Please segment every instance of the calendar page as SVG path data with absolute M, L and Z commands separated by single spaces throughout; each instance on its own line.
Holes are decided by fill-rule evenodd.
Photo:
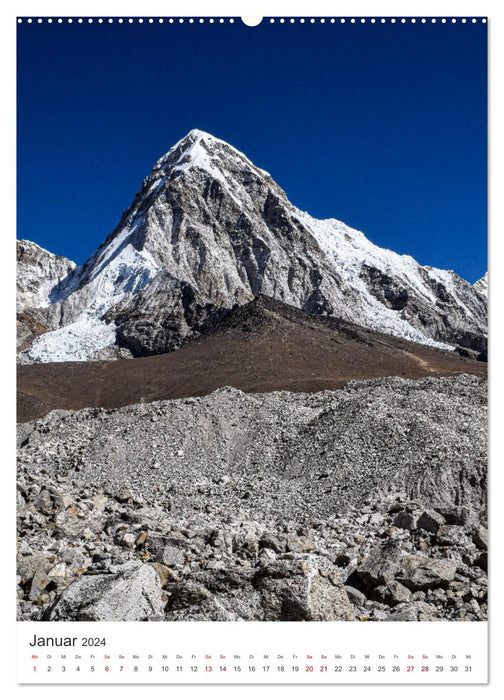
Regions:
M 20 15 L 15 19 L 17 34 L 17 569 L 16 574 L 17 680 L 25 684 L 487 684 L 488 586 L 487 442 L 487 17 L 478 15 L 284 15 L 249 17 L 222 15 L 151 15 L 136 14 Z

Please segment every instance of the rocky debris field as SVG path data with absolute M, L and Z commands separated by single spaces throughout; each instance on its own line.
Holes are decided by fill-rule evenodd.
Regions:
M 464 374 L 457 377 L 408 380 L 393 378 L 351 383 L 341 390 L 307 394 L 283 392 L 249 395 L 228 387 L 203 397 L 136 405 L 112 410 L 54 411 L 43 419 L 19 425 L 18 524 L 18 620 L 485 620 L 487 615 L 486 437 L 486 380 Z

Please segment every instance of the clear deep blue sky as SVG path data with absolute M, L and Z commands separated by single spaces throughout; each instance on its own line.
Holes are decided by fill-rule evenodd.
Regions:
M 473 283 L 487 270 L 486 141 L 486 24 L 349 24 L 263 24 L 251 29 L 237 20 L 234 24 L 113 24 L 18 24 L 18 235 L 81 264 L 113 229 L 156 160 L 192 128 L 203 129 L 231 143 L 259 166 L 269 171 L 295 205 L 320 218 L 335 217 L 363 231 L 374 243 L 413 255 L 420 263 L 451 269 Z

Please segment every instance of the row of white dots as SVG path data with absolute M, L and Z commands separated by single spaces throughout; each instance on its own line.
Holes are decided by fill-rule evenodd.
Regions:
M 379 20 L 375 18 L 368 19 L 364 18 L 356 19 L 355 17 L 348 20 L 346 18 L 342 18 L 338 20 L 342 25 L 347 22 L 354 23 L 358 21 L 363 24 L 367 22 L 373 24 L 378 22 L 383 24 L 388 21 L 393 24 L 397 22 L 404 24 L 408 22 L 413 24 L 419 21 L 426 24 L 429 20 L 425 18 L 418 20 L 414 18 L 407 19 L 403 18 L 399 20 L 395 18 L 382 18 Z M 313 18 L 309 20 L 303 18 L 299 19 L 290 18 L 288 22 L 293 23 L 297 21 L 302 24 L 306 22 L 313 24 L 318 21 L 322 24 L 326 22 L 333 24 L 338 21 L 334 18 L 327 20 L 324 17 L 317 20 Z M 478 21 L 475 17 L 470 20 L 466 18 L 452 18 L 451 23 L 457 23 L 457 21 L 464 23 L 470 22 L 474 24 Z M 439 21 L 442 23 L 446 23 L 450 21 L 445 18 L 441 18 Z M 438 22 L 438 18 L 431 18 L 429 22 L 434 23 Z M 269 23 L 276 23 L 276 18 L 270 18 Z M 277 20 L 281 23 L 287 22 L 286 18 Z M 486 24 L 486 20 L 484 17 L 481 21 Z
M 150 18 L 146 20 L 142 18 L 130 18 L 126 20 L 122 18 L 110 18 L 106 19 L 100 18 L 96 19 L 92 18 L 85 20 L 81 18 L 77 19 L 71 18 L 64 19 L 60 18 L 56 19 L 50 18 L 39 18 L 35 20 L 31 18 L 26 19 L 18 18 L 16 22 L 20 23 L 24 22 L 31 23 L 35 22 L 40 24 L 45 21 L 50 24 L 54 22 L 71 24 L 75 22 L 79 24 L 87 23 L 91 24 L 95 22 L 98 23 L 107 23 L 111 24 L 115 22 L 120 24 L 127 23 L 132 24 L 135 22 L 141 24 L 145 22 L 151 24 L 156 22 L 161 24 L 165 22 L 164 18 L 160 18 L 156 19 Z M 170 18 L 166 20 L 170 24 L 177 22 L 181 24 L 187 22 L 191 24 L 198 22 L 202 24 L 207 21 L 211 23 L 217 22 L 222 24 L 226 21 L 224 18 L 218 19 L 210 18 L 205 19 L 200 17 L 197 21 L 193 18 L 186 19 L 182 18 L 176 19 Z M 231 24 L 235 22 L 234 17 L 227 20 Z
M 307 23 L 313 24 L 317 22 L 323 24 L 327 22 L 333 24 L 338 21 L 342 24 L 349 22 L 353 24 L 360 22 L 362 25 L 368 22 L 372 24 L 379 23 L 384 24 L 388 22 L 394 24 L 398 22 L 404 24 L 408 22 L 413 24 L 419 22 L 424 24 L 429 22 L 433 24 L 439 22 L 444 24 L 450 22 L 454 24 L 460 22 L 464 24 L 469 22 L 473 24 L 477 23 L 478 19 L 456 18 L 447 19 L 445 18 L 418 19 L 414 18 L 407 19 L 385 18 L 378 19 L 374 18 L 369 19 L 361 18 L 358 20 L 355 18 L 348 19 L 344 18 L 337 20 L 334 18 L 327 20 L 323 18 L 316 19 L 294 18 L 287 19 L 283 18 L 278 19 L 274 18 L 270 18 L 269 23 L 273 24 L 278 21 L 280 24 L 289 23 L 291 24 L 298 23 L 302 24 Z M 79 24 L 87 23 L 90 24 L 96 22 L 100 24 L 105 23 L 111 24 L 115 22 L 121 24 L 125 23 L 132 24 L 136 22 L 141 24 L 145 22 L 151 24 L 156 22 L 160 24 L 164 23 L 165 19 L 161 18 L 156 19 L 132 18 L 127 19 L 119 18 L 99 18 L 95 20 L 94 18 L 89 18 L 85 20 L 81 18 L 76 19 L 70 18 L 65 19 L 39 18 L 35 20 L 31 18 L 26 19 L 18 18 L 16 22 L 21 23 L 25 21 L 29 24 L 35 22 L 39 24 L 46 22 L 50 24 L 56 22 L 60 24 L 65 23 L 71 24 L 75 22 Z M 206 21 L 211 24 L 216 22 L 222 24 L 226 22 L 233 24 L 236 20 L 233 18 L 226 19 L 202 18 L 197 19 L 191 18 L 180 18 L 176 19 L 170 18 L 166 20 L 169 24 L 178 23 L 182 24 L 186 22 L 190 24 L 198 23 L 203 25 Z M 482 18 L 480 22 L 487 23 L 486 18 Z

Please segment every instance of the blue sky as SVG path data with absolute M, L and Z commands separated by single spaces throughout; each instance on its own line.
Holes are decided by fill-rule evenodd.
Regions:
M 18 235 L 81 264 L 113 229 L 156 160 L 192 128 L 203 129 L 231 143 L 274 177 L 295 205 L 320 218 L 335 217 L 363 231 L 375 243 L 415 257 L 420 263 L 452 269 L 473 283 L 487 270 L 486 138 L 486 24 L 420 24 L 272 24 L 265 21 L 251 29 L 238 20 L 233 24 L 141 24 L 18 24 Z

